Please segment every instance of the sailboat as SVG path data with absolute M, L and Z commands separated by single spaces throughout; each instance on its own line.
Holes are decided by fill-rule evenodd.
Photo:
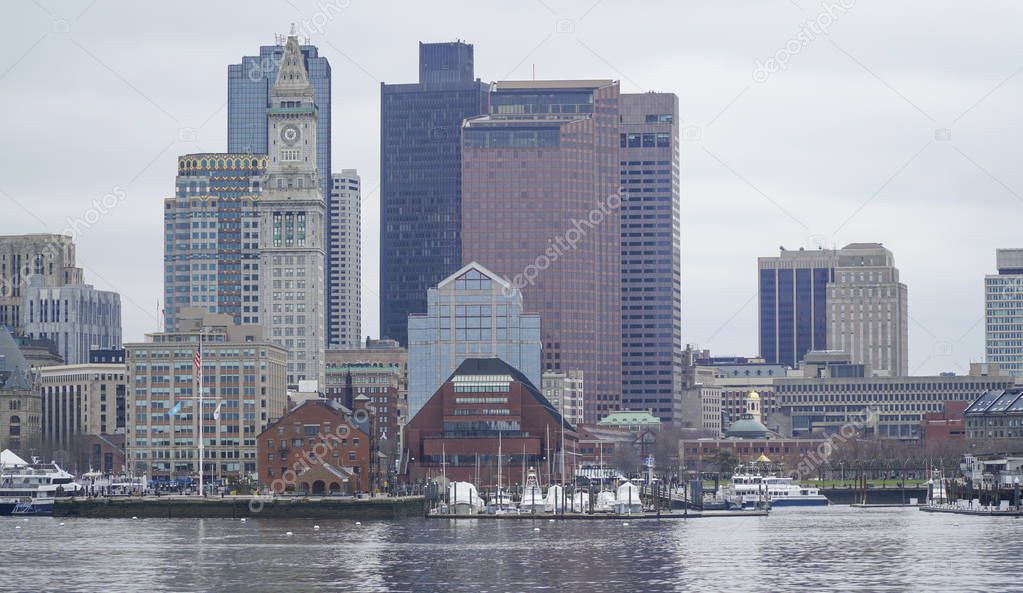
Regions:
M 491 498 L 488 505 L 488 511 L 494 514 L 504 514 L 513 511 L 515 506 L 514 499 L 503 490 L 503 462 L 501 434 L 499 432 L 499 437 L 498 458 L 497 462 L 498 466 L 498 481 L 495 494 Z

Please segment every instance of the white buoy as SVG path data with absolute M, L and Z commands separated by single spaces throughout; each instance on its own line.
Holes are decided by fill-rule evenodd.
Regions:
M 136 520 L 139 518 L 136 516 L 132 516 L 133 521 L 134 520 Z
M 289 537 L 292 536 L 293 536 L 293 532 L 289 531 L 284 534 Z
M 59 525 L 60 526 L 64 526 L 65 524 L 64 522 L 60 522 Z
M 15 526 L 16 531 L 17 529 L 21 529 L 22 528 L 19 524 L 18 526 Z
M 549 523 L 553 523 L 556 521 L 553 519 L 549 519 Z
M 247 521 L 247 519 L 246 518 L 242 518 L 239 520 L 243 523 Z
M 541 530 L 538 528 L 534 528 L 533 530 L 534 532 L 538 532 Z
M 629 526 L 629 523 L 627 522 L 623 522 L 622 525 L 625 526 Z
M 318 531 L 319 529 L 320 531 L 320 526 L 318 525 L 314 525 L 313 529 Z
M 363 524 L 359 521 L 356 521 L 355 524 L 356 526 L 360 526 Z

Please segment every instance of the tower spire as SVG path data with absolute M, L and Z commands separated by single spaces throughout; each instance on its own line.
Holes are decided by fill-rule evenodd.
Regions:
M 279 71 L 275 84 L 276 90 L 303 90 L 311 87 L 295 29 L 293 23 L 291 32 L 286 41 Z

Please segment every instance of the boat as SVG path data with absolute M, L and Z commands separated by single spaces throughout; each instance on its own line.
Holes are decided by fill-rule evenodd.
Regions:
M 566 508 L 567 504 L 567 496 L 565 490 L 559 485 L 553 485 L 548 488 L 545 500 L 545 511 L 557 513 L 563 512 Z
M 614 511 L 614 506 L 616 501 L 615 494 L 608 490 L 601 490 L 597 495 L 595 504 L 594 505 L 594 512 L 601 513 L 610 513 Z
M 590 498 L 588 492 L 582 491 L 576 491 L 571 498 L 569 505 L 570 512 L 579 513 L 590 512 Z
M 527 476 L 523 489 L 520 504 L 520 512 L 534 514 L 545 512 L 545 502 L 539 485 L 535 468 L 530 467 Z
M 516 504 L 512 496 L 500 489 L 489 499 L 486 510 L 488 514 L 505 514 L 515 512 Z
M 640 497 L 640 489 L 630 481 L 626 480 L 618 487 L 615 499 L 614 508 L 616 514 L 633 514 L 642 512 L 642 503 Z
M 927 503 L 933 505 L 945 504 L 949 502 L 945 489 L 943 475 L 941 469 L 931 469 L 930 476 L 928 483 L 928 498 Z
M 726 497 L 745 508 L 821 506 L 829 505 L 828 499 L 820 493 L 818 488 L 796 484 L 792 478 L 751 473 L 739 473 L 733 475 L 731 487 Z
M 34 457 L 31 463 L 21 458 L 9 450 L 0 451 L 0 515 L 20 515 L 51 514 L 55 498 L 73 496 L 82 492 L 83 488 L 74 482 L 73 476 L 61 468 L 54 462 L 42 463 Z
M 482 499 L 478 495 L 476 488 L 472 483 L 466 482 L 450 482 L 448 489 L 448 506 L 450 514 L 463 515 L 472 515 L 481 513 L 484 507 Z

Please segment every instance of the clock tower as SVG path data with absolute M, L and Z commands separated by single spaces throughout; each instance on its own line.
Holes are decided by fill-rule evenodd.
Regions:
M 324 387 L 325 311 L 325 227 L 326 205 L 319 180 L 316 156 L 316 134 L 317 106 L 294 28 L 287 39 L 276 81 L 270 92 L 270 103 L 267 108 L 268 152 L 267 174 L 260 202 L 260 315 L 266 338 L 288 349 L 287 384 L 293 387 L 303 380 L 317 380 L 320 389 Z

